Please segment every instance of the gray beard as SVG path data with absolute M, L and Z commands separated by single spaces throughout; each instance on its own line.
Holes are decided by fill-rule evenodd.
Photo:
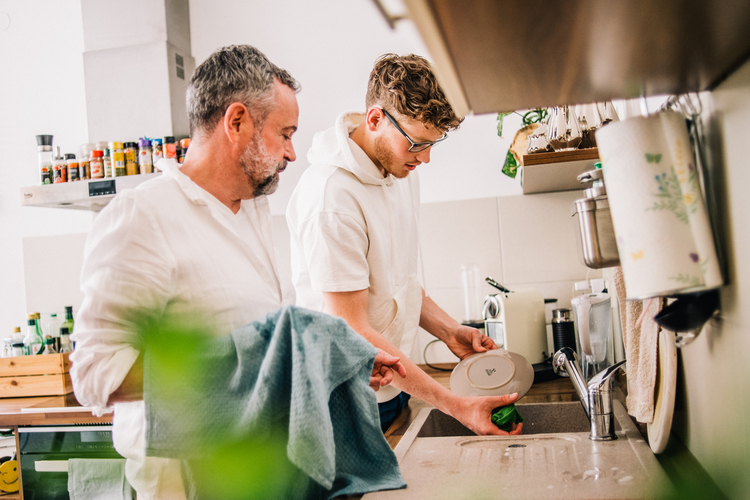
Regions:
M 283 160 L 279 162 L 268 154 L 262 139 L 260 133 L 255 133 L 251 142 L 243 152 L 240 158 L 240 163 L 249 182 L 253 188 L 253 196 L 269 195 L 277 190 L 279 182 L 278 172 L 284 169 L 287 164 L 287 160 Z M 264 173 L 272 169 L 274 173 L 266 177 L 262 177 Z

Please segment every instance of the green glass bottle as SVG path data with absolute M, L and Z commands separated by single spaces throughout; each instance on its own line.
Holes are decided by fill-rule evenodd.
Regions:
M 59 328 L 67 327 L 70 334 L 72 334 L 74 329 L 73 308 L 72 306 L 65 306 L 65 319 Z

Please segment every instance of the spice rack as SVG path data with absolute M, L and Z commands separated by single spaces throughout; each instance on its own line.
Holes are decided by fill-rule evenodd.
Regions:
M 594 165 L 599 159 L 598 148 L 587 148 L 589 149 L 543 153 L 538 153 L 522 156 L 522 163 L 523 169 L 522 186 L 524 194 L 574 190 L 584 189 L 576 177 L 586 171 L 594 169 Z
M 161 174 L 161 172 L 134 175 L 100 179 L 92 179 L 72 182 L 24 187 L 20 189 L 21 206 L 28 206 L 85 210 L 97 212 L 104 208 L 115 195 L 123 190 L 135 188 L 140 184 Z

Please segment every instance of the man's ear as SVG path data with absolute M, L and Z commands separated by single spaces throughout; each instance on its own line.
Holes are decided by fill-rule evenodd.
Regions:
M 384 114 L 382 109 L 378 106 L 371 106 L 368 110 L 365 116 L 365 124 L 369 131 L 376 131 L 378 127 L 382 126 L 387 119 Z
M 252 136 L 254 129 L 254 122 L 249 112 L 245 106 L 237 101 L 229 105 L 223 117 L 223 122 L 224 132 L 232 143 L 240 142 L 240 138 L 244 136 Z

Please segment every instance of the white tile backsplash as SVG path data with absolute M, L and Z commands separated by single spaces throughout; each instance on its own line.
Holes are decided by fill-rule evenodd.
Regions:
M 424 204 L 420 208 L 420 242 L 424 273 L 424 284 L 427 289 L 431 290 L 461 287 L 460 274 L 460 266 L 465 263 L 478 264 L 482 276 L 490 275 L 498 279 L 502 271 L 497 211 L 497 198 L 483 198 L 481 199 Z
M 460 264 L 467 262 L 478 263 L 482 276 L 490 275 L 509 289 L 536 288 L 546 298 L 558 298 L 556 308 L 569 308 L 575 281 L 602 277 L 602 271 L 588 268 L 579 263 L 575 241 L 575 227 L 570 218 L 569 206 L 581 193 L 569 192 L 445 202 L 422 205 L 420 217 L 420 237 L 425 289 L 429 296 L 452 317 L 458 321 L 464 320 L 464 297 L 460 281 Z M 453 362 L 458 359 L 446 348 L 433 344 L 428 351 L 428 361 L 433 362 Z M 428 342 L 434 338 L 420 328 L 418 344 L 412 354 L 416 362 L 424 362 L 423 351 Z M 499 291 L 486 284 L 482 284 L 482 297 Z M 548 336 L 548 350 L 552 347 L 551 332 Z
M 578 259 L 575 228 L 570 212 L 570 205 L 583 194 L 579 191 L 563 192 L 513 196 L 498 198 L 498 210 L 499 214 L 504 284 L 511 289 L 513 284 L 578 280 L 585 276 L 588 269 Z

